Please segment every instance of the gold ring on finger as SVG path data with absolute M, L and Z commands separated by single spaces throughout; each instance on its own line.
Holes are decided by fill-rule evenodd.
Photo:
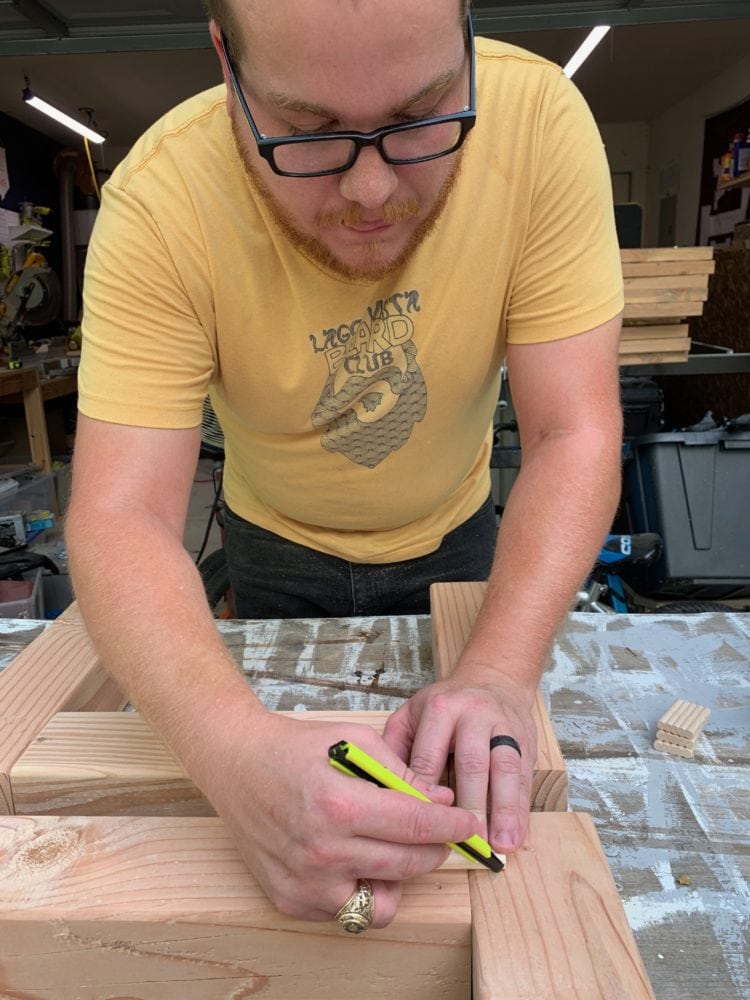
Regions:
M 370 881 L 366 879 L 360 879 L 354 892 L 336 914 L 335 918 L 344 930 L 350 933 L 357 934 L 364 932 L 371 926 L 374 914 L 374 893 Z

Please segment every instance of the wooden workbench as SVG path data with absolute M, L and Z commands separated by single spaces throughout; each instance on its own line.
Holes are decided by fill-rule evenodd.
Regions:
M 68 374 L 54 377 L 40 378 L 37 368 L 32 367 L 0 372 L 0 403 L 23 402 L 30 451 L 31 463 L 37 466 L 44 472 L 51 472 L 52 464 L 44 405 L 45 401 L 74 394 L 77 390 L 77 372 L 73 368 Z
M 750 995 L 750 846 L 750 713 L 747 696 L 750 661 L 750 616 L 719 614 L 699 616 L 616 616 L 572 614 L 556 643 L 543 684 L 568 768 L 570 807 L 592 815 L 658 1000 L 746 1000 Z M 223 638 L 267 705 L 276 709 L 389 709 L 432 678 L 431 619 L 420 616 L 339 620 L 220 623 Z M 692 761 L 664 755 L 652 749 L 655 721 L 679 697 L 705 704 L 712 713 Z M 0 621 L 0 670 L 45 627 L 37 622 Z

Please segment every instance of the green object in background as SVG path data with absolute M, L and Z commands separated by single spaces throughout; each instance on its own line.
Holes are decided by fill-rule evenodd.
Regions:
M 9 247 L 3 244 L 0 244 L 0 281 L 6 282 L 11 274 L 11 252 Z

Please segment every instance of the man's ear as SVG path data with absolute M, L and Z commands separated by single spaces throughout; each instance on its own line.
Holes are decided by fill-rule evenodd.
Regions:
M 228 68 L 225 57 L 221 40 L 221 31 L 215 20 L 211 19 L 209 23 L 209 30 L 212 42 L 220 62 L 223 78 L 227 93 L 227 110 L 231 115 L 234 99 L 234 93 Z

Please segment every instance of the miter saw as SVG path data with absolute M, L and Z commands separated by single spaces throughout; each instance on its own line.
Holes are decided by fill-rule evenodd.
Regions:
M 35 205 L 31 202 L 23 202 L 20 207 L 19 224 L 8 227 L 11 243 L 9 247 L 3 246 L 0 272 L 6 280 L 0 292 L 0 342 L 4 345 L 17 340 L 25 327 L 43 326 L 58 318 L 61 305 L 61 288 L 59 280 L 39 248 L 47 246 L 53 231 L 44 227 L 43 220 L 50 212 L 50 208 Z
M 61 304 L 61 288 L 58 276 L 49 266 L 43 254 L 32 250 L 26 256 L 21 267 L 10 275 L 3 288 L 0 299 L 0 340 L 5 344 L 17 339 L 25 327 L 43 326 L 55 320 L 59 315 Z

